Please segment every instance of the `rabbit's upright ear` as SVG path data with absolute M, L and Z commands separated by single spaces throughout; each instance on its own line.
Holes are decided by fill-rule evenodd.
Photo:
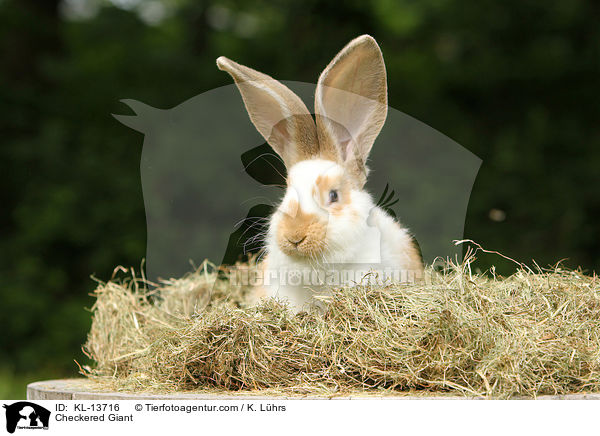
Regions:
M 251 120 L 259 132 L 283 160 L 288 169 L 296 162 L 309 158 L 318 154 L 318 142 L 315 124 L 311 115 L 302 100 L 288 88 L 278 81 L 267 75 L 237 63 L 225 57 L 218 57 L 217 62 L 218 68 L 230 74 L 233 78 L 242 96 L 246 108 Z
M 387 88 L 385 64 L 379 47 L 374 39 L 368 35 L 362 35 L 352 41 L 341 50 L 321 74 L 318 83 L 315 98 L 315 111 L 319 141 L 322 149 L 335 148 L 342 163 L 348 168 L 360 187 L 366 182 L 367 170 L 365 163 L 374 142 L 384 124 L 387 114 Z

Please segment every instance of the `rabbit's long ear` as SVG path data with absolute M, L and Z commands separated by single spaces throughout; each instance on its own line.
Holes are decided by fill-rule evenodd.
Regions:
M 217 62 L 218 68 L 230 74 L 233 78 L 242 96 L 246 108 L 251 120 L 259 132 L 281 157 L 288 169 L 298 161 L 318 155 L 318 141 L 315 124 L 310 113 L 301 99 L 288 88 L 278 81 L 267 75 L 237 63 L 225 57 L 218 57 Z
M 354 176 L 358 185 L 362 186 L 366 182 L 367 170 L 365 162 L 376 138 L 383 126 L 387 115 L 387 88 L 385 64 L 379 47 L 374 39 L 368 35 L 363 35 L 353 40 L 340 51 L 322 73 L 318 82 L 315 98 L 315 111 L 319 141 L 322 149 L 334 147 L 337 151 L 340 161 L 346 165 Z

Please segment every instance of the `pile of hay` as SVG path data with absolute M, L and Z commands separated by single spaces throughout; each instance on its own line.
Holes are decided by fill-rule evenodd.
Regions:
M 84 349 L 95 362 L 94 368 L 85 367 L 82 372 L 113 389 L 175 391 L 197 390 L 230 391 L 267 390 L 271 393 L 334 395 L 362 392 L 382 395 L 403 392 L 435 394 L 446 393 L 497 397 L 526 396 L 600 391 L 600 282 L 597 277 L 560 269 L 534 272 L 524 268 L 507 278 L 471 273 L 471 256 L 466 262 L 432 274 L 431 283 L 418 285 L 391 285 L 381 288 L 366 285 L 334 290 L 327 312 L 291 314 L 284 305 L 270 299 L 257 307 L 244 307 L 248 288 L 230 286 L 226 280 L 216 280 L 215 268 L 206 262 L 193 274 L 163 283 L 151 292 L 143 281 L 133 278 L 101 283 L 95 292 L 97 300 L 93 308 L 93 324 Z

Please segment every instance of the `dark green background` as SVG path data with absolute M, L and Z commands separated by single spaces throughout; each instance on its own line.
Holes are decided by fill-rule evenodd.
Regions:
M 498 1 L 421 0 L 327 1 L 230 1 L 166 0 L 153 2 L 85 0 L 0 0 L 0 321 L 0 398 L 23 398 L 26 381 L 77 374 L 73 359 L 85 362 L 80 350 L 90 324 L 92 276 L 108 280 L 116 264 L 138 267 L 145 253 L 146 224 L 139 175 L 142 136 L 116 122 L 109 114 L 129 112 L 118 100 L 130 97 L 160 108 L 170 108 L 204 91 L 230 83 L 230 78 L 215 68 L 215 59 L 221 54 L 285 80 L 313 82 L 332 56 L 352 38 L 365 32 L 374 36 L 382 47 L 388 71 L 390 105 L 439 130 L 484 160 L 473 190 L 464 235 L 518 260 L 548 265 L 566 257 L 565 265 L 592 271 L 600 268 L 600 202 L 598 191 L 600 156 L 600 2 L 578 0 Z M 495 263 L 503 274 L 511 272 L 511 266 L 497 257 L 484 257 L 478 265 L 484 269 Z M 147 22 L 160 6 L 168 13 L 160 22 Z M 489 218 L 494 208 L 507 214 L 502 222 Z M 73 5 L 88 5 L 87 12 L 75 14 Z

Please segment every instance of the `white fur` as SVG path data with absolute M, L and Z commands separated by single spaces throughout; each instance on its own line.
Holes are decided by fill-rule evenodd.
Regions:
M 412 250 L 412 242 L 407 230 L 403 228 L 381 209 L 376 207 L 371 197 L 367 192 L 354 189 L 350 191 L 350 205 L 345 209 L 351 209 L 358 214 L 358 219 L 348 213 L 338 216 L 328 213 L 312 197 L 313 187 L 319 175 L 343 172 L 343 168 L 334 162 L 320 159 L 314 159 L 297 163 L 289 170 L 289 187 L 276 213 L 272 216 L 267 237 L 267 252 L 268 256 L 265 280 L 265 286 L 268 296 L 276 297 L 289 302 L 292 309 L 298 312 L 312 303 L 320 304 L 314 295 L 327 295 L 328 285 L 347 286 L 361 280 L 363 274 L 373 270 L 385 270 L 390 268 L 406 270 L 412 266 L 409 254 Z M 291 198 L 297 200 L 303 212 L 311 213 L 326 214 L 328 218 L 326 241 L 327 247 L 323 255 L 315 259 L 292 257 L 281 251 L 277 241 L 277 229 L 283 213 L 296 214 L 290 207 Z M 326 273 L 345 271 L 351 272 L 349 276 L 330 276 L 334 281 L 315 283 L 314 278 L 320 274 L 322 279 Z M 289 280 L 290 273 L 295 271 L 301 274 L 298 282 Z

